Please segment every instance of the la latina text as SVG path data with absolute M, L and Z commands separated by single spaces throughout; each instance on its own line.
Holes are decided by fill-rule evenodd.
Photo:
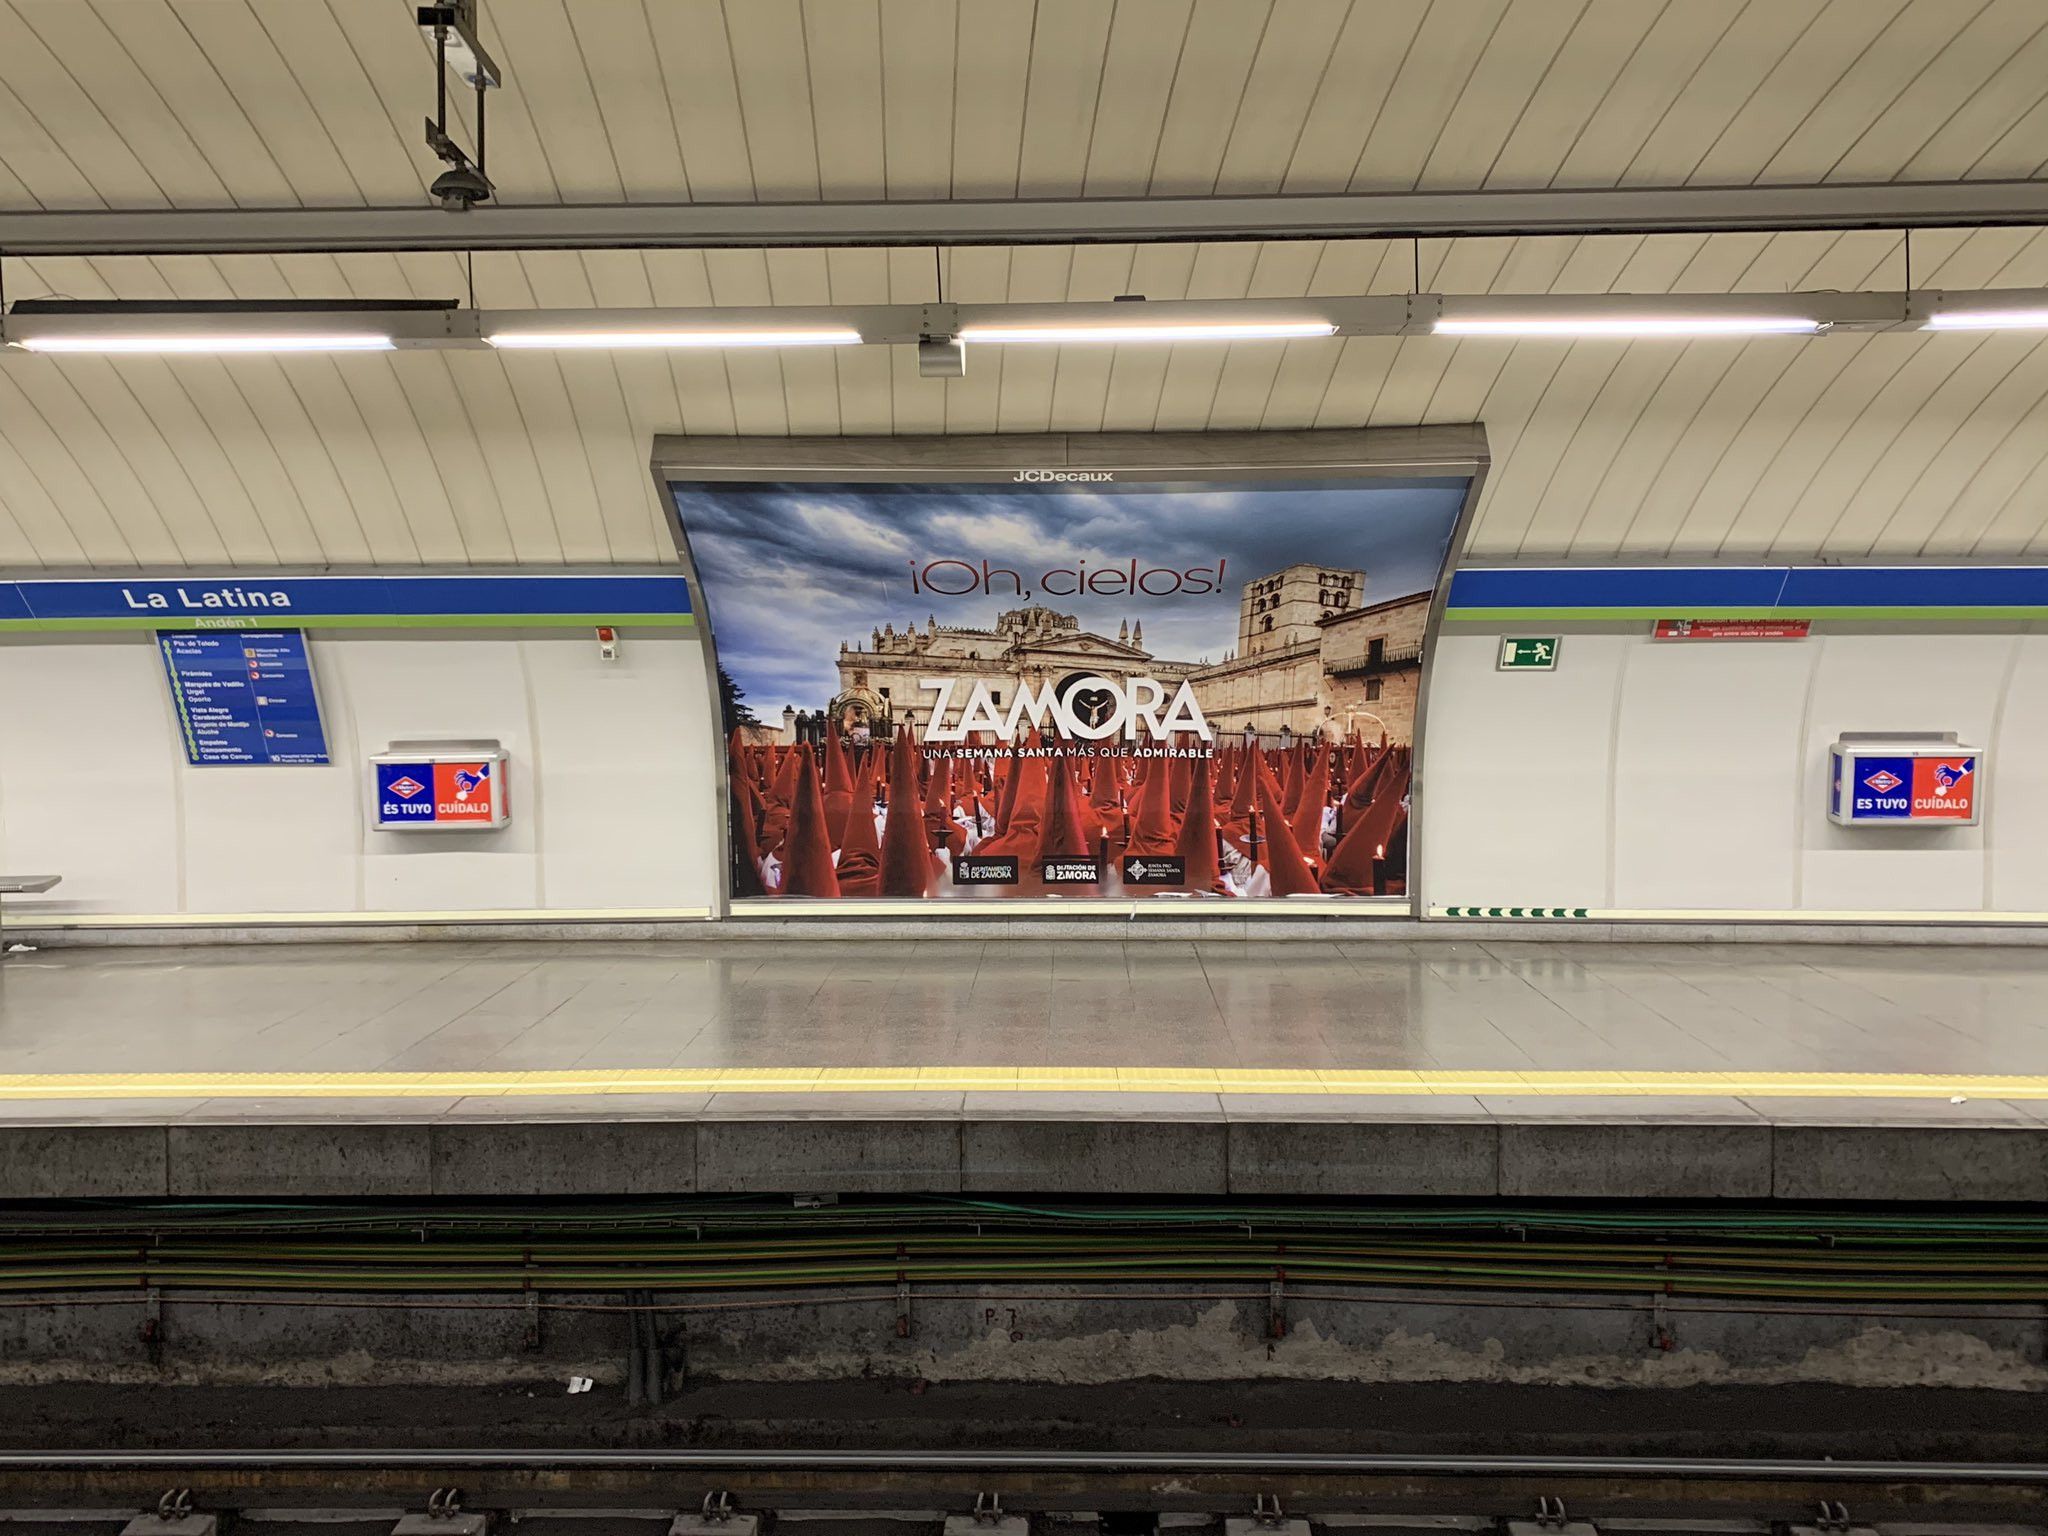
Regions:
M 120 589 L 128 608 L 148 611 L 177 609 L 202 611 L 269 608 L 287 609 L 292 606 L 289 595 L 283 591 L 248 590 L 239 587 L 192 589 L 177 585 L 169 596 L 160 591 L 146 591 L 140 594 L 127 587 Z

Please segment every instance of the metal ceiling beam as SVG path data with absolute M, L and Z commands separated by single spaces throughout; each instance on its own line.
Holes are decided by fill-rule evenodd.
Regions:
M 1971 182 L 1381 193 L 1350 195 L 1128 198 L 982 201 L 487 206 L 455 214 L 431 207 L 0 212 L 0 256 L 600 248 L 929 246 L 1756 231 L 2048 225 L 2048 181 Z

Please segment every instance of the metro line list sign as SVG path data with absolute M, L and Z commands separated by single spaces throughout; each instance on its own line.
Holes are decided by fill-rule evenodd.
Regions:
M 194 765 L 326 765 L 330 760 L 305 638 L 297 630 L 224 634 L 168 633 L 157 637 L 188 761 Z

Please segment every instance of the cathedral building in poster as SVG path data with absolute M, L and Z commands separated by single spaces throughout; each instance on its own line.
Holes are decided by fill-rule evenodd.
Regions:
M 899 632 L 892 622 L 871 632 L 865 645 L 843 643 L 837 659 L 838 691 L 827 709 L 845 731 L 880 734 L 907 723 L 922 738 L 933 696 L 919 685 L 926 676 L 959 678 L 955 698 L 965 698 L 972 683 L 986 682 L 998 707 L 1006 706 L 1017 686 L 1041 687 L 1095 674 L 1113 680 L 1147 676 L 1171 693 L 1185 680 L 1217 736 L 1239 737 L 1248 727 L 1263 738 L 1305 737 L 1319 731 L 1411 741 L 1430 592 L 1363 606 L 1364 572 L 1299 563 L 1252 581 L 1242 589 L 1236 645 L 1218 662 L 1157 657 L 1145 648 L 1142 624 L 1121 623 L 1115 637 L 1082 630 L 1076 618 L 1038 605 L 1007 610 L 987 629 L 912 622 Z M 794 739 L 794 710 L 785 711 L 784 740 Z

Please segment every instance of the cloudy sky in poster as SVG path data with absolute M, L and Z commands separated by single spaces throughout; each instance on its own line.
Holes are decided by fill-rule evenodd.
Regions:
M 1235 645 L 1242 587 L 1295 562 L 1366 571 L 1365 604 L 1428 590 L 1435 584 L 1465 489 L 1462 480 L 1044 488 L 1006 484 L 903 485 L 697 483 L 672 487 L 700 579 L 720 659 L 764 720 L 784 707 L 822 708 L 838 690 L 837 659 L 841 641 L 864 647 L 875 628 L 927 622 L 989 629 L 1000 612 L 1035 601 L 1078 618 L 1084 630 L 1113 635 L 1124 620 L 1143 624 L 1145 648 L 1157 657 L 1216 661 Z M 1199 596 L 1035 596 L 939 595 L 912 591 L 912 565 L 948 559 L 1015 570 L 1035 594 L 1037 577 L 1054 568 L 1128 566 L 1133 557 L 1145 568 L 1185 569 L 1225 560 L 1223 591 Z

